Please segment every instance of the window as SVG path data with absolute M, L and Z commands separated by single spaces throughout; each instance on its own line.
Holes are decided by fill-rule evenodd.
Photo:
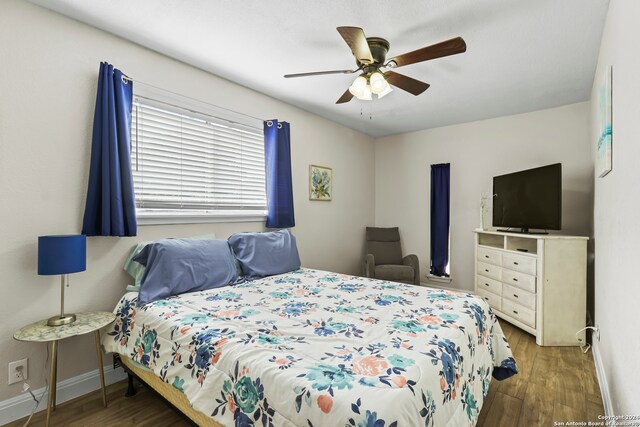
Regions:
M 264 217 L 266 208 L 264 151 L 263 131 L 260 122 L 248 125 L 158 100 L 136 95 L 133 102 L 131 134 L 132 147 L 131 154 L 137 213 L 143 223 L 192 222 L 205 222 L 219 220 L 258 220 L 256 216 Z

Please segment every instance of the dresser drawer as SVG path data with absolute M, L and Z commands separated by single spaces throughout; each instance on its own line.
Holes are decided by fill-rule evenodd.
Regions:
M 502 274 L 502 282 L 513 286 L 518 287 L 532 293 L 536 293 L 536 283 L 535 285 L 536 277 L 526 274 L 507 269 L 503 269 Z
M 501 310 L 501 302 L 502 300 L 500 296 L 493 294 L 489 292 L 485 292 L 481 289 L 477 289 L 477 296 L 488 302 L 489 305 L 493 308 L 499 310 Z
M 536 306 L 536 294 L 524 290 L 510 285 L 504 284 L 502 287 L 502 297 L 511 300 L 532 310 L 535 310 Z
M 479 291 L 483 291 L 492 293 L 498 296 L 500 296 L 502 292 L 502 284 L 500 281 L 479 275 L 478 274 L 476 278 L 477 290 Z
M 502 312 L 510 316 L 515 318 L 525 324 L 535 329 L 535 311 L 529 309 L 508 299 L 504 298 L 502 300 Z
M 484 262 L 495 265 L 500 266 L 502 261 L 502 252 L 494 250 L 479 246 L 478 245 L 477 252 L 477 256 L 478 260 Z
M 483 276 L 499 280 L 501 279 L 501 274 L 502 268 L 498 266 L 478 261 L 477 264 L 477 273 Z
M 502 266 L 509 269 L 514 270 L 535 276 L 536 274 L 536 258 L 514 254 L 506 253 L 502 255 Z

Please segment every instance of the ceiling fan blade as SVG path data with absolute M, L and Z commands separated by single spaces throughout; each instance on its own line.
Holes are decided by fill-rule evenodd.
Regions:
M 400 55 L 393 58 L 388 61 L 388 62 L 392 67 L 395 62 L 395 67 L 399 67 L 429 60 L 462 53 L 466 51 L 466 43 L 460 36 L 452 39 Z
M 383 74 L 386 78 L 388 83 L 412 94 L 416 96 L 419 95 L 429 88 L 430 85 L 421 81 L 412 78 L 401 74 L 396 73 L 392 71 L 388 71 Z
M 359 70 L 358 69 L 356 70 L 336 70 L 328 71 L 310 72 L 304 73 L 290 74 L 284 75 L 284 78 L 290 78 L 303 77 L 320 75 L 337 74 L 350 74 L 354 73 Z
M 366 37 L 362 28 L 345 26 L 343 27 L 337 27 L 337 30 L 351 49 L 353 54 L 358 61 L 366 64 L 370 64 L 374 62 Z
M 340 104 L 348 102 L 353 98 L 353 96 L 349 90 L 347 89 L 343 95 L 336 101 L 336 104 Z

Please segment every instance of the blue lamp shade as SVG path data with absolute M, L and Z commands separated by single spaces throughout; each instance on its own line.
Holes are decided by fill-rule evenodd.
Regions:
M 55 235 L 53 236 L 42 236 L 38 237 L 38 275 L 53 275 L 73 273 L 86 270 L 86 235 Z

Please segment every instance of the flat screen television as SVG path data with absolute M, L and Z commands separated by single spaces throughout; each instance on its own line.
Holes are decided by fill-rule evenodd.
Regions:
M 515 228 L 520 230 L 499 230 L 528 233 L 530 229 L 555 230 L 561 230 L 561 212 L 562 180 L 561 163 L 550 165 L 494 177 L 493 182 L 493 226 Z

